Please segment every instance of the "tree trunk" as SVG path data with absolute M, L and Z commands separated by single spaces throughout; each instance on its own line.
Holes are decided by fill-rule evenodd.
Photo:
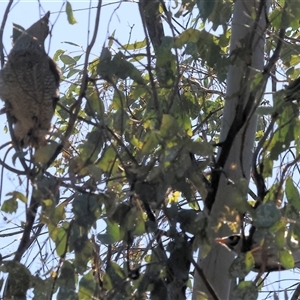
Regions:
M 232 31 L 230 51 L 232 65 L 229 69 L 227 80 L 226 104 L 224 110 L 217 163 L 226 150 L 230 150 L 224 163 L 216 166 L 219 178 L 217 184 L 212 183 L 212 187 L 216 192 L 213 198 L 210 214 L 210 222 L 208 227 L 209 235 L 212 241 L 217 237 L 227 236 L 233 232 L 233 225 L 239 231 L 240 223 L 236 200 L 241 199 L 243 203 L 247 197 L 247 187 L 249 182 L 253 148 L 257 122 L 256 114 L 246 116 L 247 121 L 242 120 L 246 104 L 251 101 L 250 92 L 250 86 L 255 74 L 263 70 L 264 62 L 264 52 L 266 21 L 269 6 L 267 0 L 262 2 L 251 0 L 247 1 L 237 0 L 235 4 L 232 23 Z M 198 264 L 203 270 L 204 275 L 220 299 L 224 300 L 229 298 L 232 283 L 228 270 L 235 256 L 223 246 L 213 245 L 211 251 L 203 261 L 198 256 Z M 198 292 L 203 291 L 210 295 L 196 271 L 195 274 L 193 300 L 197 300 Z M 258 104 L 254 101 L 248 111 L 253 112 Z M 232 124 L 238 120 L 238 128 L 234 130 Z M 260 13 L 260 17 L 256 16 Z

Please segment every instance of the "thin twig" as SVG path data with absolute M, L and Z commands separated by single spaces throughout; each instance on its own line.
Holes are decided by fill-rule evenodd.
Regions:
M 297 287 L 294 292 L 291 298 L 291 300 L 298 300 L 300 295 L 300 282 L 297 286 Z
M 3 68 L 4 64 L 4 54 L 3 47 L 4 49 L 3 40 L 3 34 L 5 26 L 8 16 L 10 9 L 13 3 L 13 0 L 10 0 L 8 4 L 7 5 L 3 18 L 2 23 L 0 29 L 0 54 L 1 68 Z
M 69 136 L 71 135 L 73 131 L 74 125 L 77 119 L 77 116 L 80 110 L 82 101 L 85 96 L 85 92 L 87 88 L 88 78 L 88 72 L 89 56 L 93 47 L 95 43 L 98 32 L 99 25 L 100 19 L 100 15 L 102 3 L 102 0 L 99 0 L 98 3 L 96 16 L 94 29 L 94 33 L 91 41 L 87 47 L 84 64 L 82 81 L 81 83 L 79 96 L 77 101 L 72 106 L 70 110 L 71 111 L 70 120 L 64 137 L 65 141 L 68 140 Z
M 48 168 L 60 153 L 65 145 L 68 143 L 68 140 L 72 133 L 80 111 L 83 98 L 84 98 L 88 83 L 88 74 L 89 56 L 94 45 L 97 37 L 100 20 L 100 15 L 102 3 L 102 0 L 99 0 L 98 3 L 96 16 L 93 36 L 91 42 L 88 44 L 86 52 L 84 65 L 83 70 L 83 75 L 78 99 L 70 108 L 70 116 L 68 125 L 64 137 L 63 135 L 62 143 L 58 145 L 54 153 L 46 165 L 46 169 Z

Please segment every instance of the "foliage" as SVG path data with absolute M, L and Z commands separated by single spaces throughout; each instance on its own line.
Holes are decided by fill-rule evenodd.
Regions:
M 32 287 L 35 299 L 49 299 L 56 293 L 56 299 L 167 299 L 170 289 L 183 291 L 182 298 L 193 277 L 190 272 L 193 252 L 200 246 L 205 257 L 212 243 L 206 231 L 208 217 L 204 210 L 206 195 L 210 187 L 210 171 L 214 167 L 226 90 L 226 78 L 228 67 L 243 58 L 246 53 L 242 45 L 234 60 L 229 54 L 233 3 L 229 1 L 201 1 L 183 0 L 181 6 L 175 1 L 175 7 L 169 8 L 161 3 L 159 9 L 164 16 L 172 34 L 162 36 L 160 45 L 151 45 L 149 37 L 122 45 L 113 34 L 96 58 L 91 58 L 86 48 L 81 54 L 58 48 L 53 59 L 59 64 L 62 74 L 61 98 L 56 111 L 55 130 L 47 146 L 34 152 L 17 153 L 14 159 L 26 161 L 26 176 L 16 170 L 21 182 L 27 179 L 32 192 L 10 191 L 1 207 L 2 213 L 8 217 L 19 210 L 19 202 L 30 203 L 37 199 L 38 210 L 28 236 L 21 263 L 3 256 L 1 271 L 9 273 L 12 287 L 17 284 L 20 288 L 10 290 L 11 296 L 17 296 Z M 244 218 L 244 224 L 253 223 L 257 229 L 256 234 L 263 247 L 277 249 L 281 265 L 287 269 L 293 267 L 292 247 L 289 242 L 292 237 L 298 239 L 300 232 L 299 220 L 300 198 L 298 189 L 299 131 L 299 104 L 294 101 L 284 102 L 284 91 L 277 90 L 276 83 L 272 87 L 273 98 L 264 94 L 257 111 L 259 116 L 254 167 L 267 186 L 261 205 L 254 209 L 257 198 L 233 199 Z M 265 55 L 267 62 L 277 46 L 279 30 L 285 25 L 285 39 L 275 69 L 263 78 L 253 79 L 253 89 L 276 78 L 290 82 L 299 76 L 298 25 L 300 10 L 287 1 L 285 8 L 274 0 L 269 17 L 268 39 Z M 254 260 L 250 251 L 240 255 L 229 270 L 233 277 L 244 278 L 254 267 Z M 257 282 L 241 281 L 234 291 L 237 299 L 256 299 L 260 287 Z M 30 257 L 30 246 L 37 251 L 43 266 L 33 275 L 31 265 L 26 258 Z M 190 16 L 200 8 L 200 18 L 194 19 L 180 27 L 176 25 L 182 16 Z M 67 1 L 66 10 L 68 22 L 75 25 L 76 19 L 71 4 Z M 146 19 L 151 15 L 141 9 L 143 25 L 149 32 Z M 68 47 L 79 49 L 76 44 L 69 42 Z M 251 182 L 250 188 L 259 187 L 257 182 Z M 17 281 L 20 275 L 24 280 L 21 286 Z M 46 241 L 54 251 L 45 249 Z M 25 235 L 29 220 L 23 226 Z M 34 208 L 28 203 L 27 211 Z

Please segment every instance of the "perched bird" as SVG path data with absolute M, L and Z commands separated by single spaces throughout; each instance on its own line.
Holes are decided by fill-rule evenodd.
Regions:
M 13 47 L 8 56 L 8 59 L 4 67 L 0 72 L 0 97 L 5 103 L 5 110 L 12 120 L 14 135 L 19 147 L 25 148 L 29 146 L 37 148 L 46 144 L 46 136 L 51 126 L 51 122 L 59 96 L 60 71 L 56 64 L 47 54 L 44 47 L 44 43 L 49 31 L 48 25 L 50 12 L 47 12 L 44 17 L 35 23 L 21 34 L 17 39 Z
M 279 258 L 279 249 L 275 245 L 271 245 L 267 246 L 263 243 L 259 244 L 254 242 L 249 250 L 252 254 L 254 259 L 254 267 L 253 271 L 264 272 L 278 271 L 286 269 L 281 265 Z M 242 245 L 243 241 L 242 237 L 238 233 L 233 235 L 216 239 L 216 242 L 226 247 L 228 250 L 233 251 L 238 255 L 241 253 L 245 252 Z M 297 250 L 290 252 L 294 260 L 294 267 L 300 268 L 300 252 L 299 245 L 298 241 L 292 238 L 289 242 L 290 247 Z

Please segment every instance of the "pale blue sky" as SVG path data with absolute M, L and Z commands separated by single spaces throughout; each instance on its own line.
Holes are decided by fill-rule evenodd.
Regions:
M 45 44 L 45 48 L 49 50 L 49 55 L 53 56 L 56 50 L 61 49 L 72 55 L 77 55 L 85 51 L 88 44 L 88 39 L 87 34 L 89 26 L 89 13 L 90 1 L 70 1 L 72 5 L 77 24 L 69 25 L 65 11 L 65 6 L 62 8 L 63 1 L 40 1 L 42 9 L 39 9 L 38 1 L 21 1 L 16 1 L 8 17 L 3 37 L 3 41 L 6 53 L 10 51 L 12 44 L 11 38 L 12 32 L 12 24 L 15 23 L 27 28 L 39 19 L 48 9 L 51 13 L 50 20 L 50 29 L 53 25 L 51 38 L 48 37 Z M 114 1 L 103 1 L 97 40 L 91 53 L 90 60 L 94 59 L 95 56 L 99 56 L 104 42 L 115 29 L 120 43 L 127 43 L 130 29 L 134 24 L 140 24 L 140 20 L 137 8 L 137 3 L 128 2 L 120 4 Z M 0 212 L 0 234 L 6 234 L 10 228 L 18 232 L 18 226 L 20 226 L 20 220 L 24 221 L 24 204 L 19 201 L 19 210 L 14 214 L 5 216 L 9 220 L 4 220 L 4 215 Z M 9 197 L 4 195 L 15 190 L 25 193 L 26 189 L 26 182 L 21 185 L 15 174 L 4 169 L 3 176 L 3 186 L 1 203 Z M 3 257 L 15 251 L 19 241 L 20 236 L 16 236 L 3 238 L 0 247 L 0 251 Z M 10 141 L 10 135 L 4 133 L 4 127 L 6 123 L 6 115 L 0 115 L 0 145 Z M 97 3 L 95 0 L 91 5 L 90 16 L 90 41 L 94 30 L 94 23 Z M 141 32 L 142 27 L 138 25 L 133 28 L 131 36 L 133 43 L 139 36 L 142 37 Z M 0 1 L 0 23 L 1 21 L 8 1 Z M 72 42 L 81 46 L 81 48 L 75 47 L 65 43 L 66 41 Z M 5 159 L 8 164 L 12 165 L 11 160 L 11 154 Z M 4 158 L 7 148 L 0 152 L 1 159 Z M 4 103 L 0 101 L 0 109 Z M 39 262 L 36 268 L 40 267 Z M 34 251 L 30 254 L 35 255 Z M 26 261 L 29 262 L 31 258 Z
M 56 50 L 61 49 L 72 55 L 82 54 L 86 49 L 88 42 L 87 34 L 89 26 L 89 13 L 90 1 L 71 1 L 77 24 L 69 25 L 65 11 L 65 6 L 62 8 L 63 1 L 40 1 L 42 10 L 40 8 L 37 1 L 21 1 L 15 3 L 9 15 L 4 32 L 3 39 L 4 46 L 7 53 L 10 51 L 12 44 L 11 35 L 12 37 L 12 24 L 15 23 L 27 28 L 41 17 L 48 9 L 51 13 L 50 20 L 50 28 L 52 28 L 52 36 L 47 38 L 44 48 L 49 49 L 49 55 L 53 56 Z M 129 2 L 125 2 L 119 5 L 119 2 L 111 1 L 103 1 L 103 5 L 101 13 L 100 24 L 98 31 L 98 36 L 90 57 L 92 61 L 95 56 L 99 56 L 104 42 L 113 31 L 116 30 L 116 36 L 121 43 L 127 43 L 130 29 L 133 26 L 131 37 L 132 42 L 143 36 L 141 32 L 140 20 L 138 12 L 137 3 Z M 2 195 L 11 190 L 18 189 L 19 182 L 14 180 L 13 176 L 8 172 L 4 171 L 4 179 L 6 179 Z M 1 144 L 10 140 L 9 134 L 4 134 L 3 128 L 6 123 L 6 115 L 0 115 L 0 134 Z M 94 22 L 97 2 L 93 1 L 90 7 L 96 7 L 91 9 L 90 24 L 90 40 L 94 29 Z M 0 1 L 1 22 L 8 1 Z M 69 41 L 78 44 L 81 48 L 64 43 Z M 0 100 L 0 107 L 4 106 Z
M 89 12 L 90 1 L 81 1 L 71 0 L 75 17 L 78 23 L 74 25 L 69 25 L 65 12 L 65 7 L 62 8 L 63 1 L 40 1 L 42 9 L 40 9 L 37 1 L 22 1 L 17 1 L 9 15 L 4 32 L 4 47 L 8 53 L 11 48 L 12 23 L 16 23 L 26 28 L 39 19 L 44 12 L 51 11 L 50 22 L 53 26 L 51 41 L 49 48 L 49 55 L 52 56 L 57 49 L 62 49 L 72 53 L 83 50 L 62 42 L 69 41 L 78 44 L 85 50 L 87 45 L 88 16 Z M 122 43 L 128 43 L 130 28 L 134 25 L 131 34 L 131 41 L 140 40 L 144 38 L 139 16 L 137 4 L 131 1 L 125 2 L 119 5 L 119 1 L 109 1 L 103 1 L 100 23 L 97 40 L 91 54 L 99 56 L 104 42 L 111 33 L 116 30 L 115 37 Z M 293 278 L 299 281 L 299 272 L 287 272 L 275 273 L 267 279 L 267 283 L 273 281 L 274 285 L 268 289 L 272 290 L 289 286 L 292 283 L 283 281 L 279 284 L 274 282 L 281 279 Z M 4 186 L 2 195 L 13 190 L 18 190 L 24 193 L 24 187 L 19 187 L 19 181 L 10 173 L 4 170 Z M 10 140 L 9 134 L 4 134 L 3 129 L 6 122 L 6 117 L 2 115 L 0 118 L 0 145 Z M 91 9 L 90 39 L 93 33 L 94 18 L 96 9 Z M 11 221 L 18 224 L 20 219 L 24 218 L 22 213 L 11 215 Z M 0 19 L 2 22 L 2 17 L 8 1 L 4 1 L 0 0 Z M 8 227 L 7 222 L 0 222 L 0 234 L 3 229 Z M 2 255 L 7 255 L 7 249 L 2 250 L 0 249 Z M 98 1 L 94 1 L 91 6 L 96 7 Z M 46 49 L 48 49 L 49 41 L 49 37 L 46 41 Z M 264 299 L 267 295 L 262 293 L 260 299 Z M 6 152 L 0 151 L 1 159 Z M 0 109 L 2 106 L 2 102 L 0 102 Z M 2 197 L 2 201 L 7 197 Z
M 82 46 L 85 50 L 87 43 L 87 35 L 89 8 L 90 4 L 89 1 L 71 1 L 75 17 L 78 23 L 73 25 L 68 24 L 65 12 L 65 5 L 62 9 L 62 1 L 41 1 L 41 6 L 43 10 L 40 10 L 37 1 L 21 1 L 15 4 L 9 15 L 4 34 L 4 43 L 7 51 L 11 48 L 10 38 L 12 31 L 12 22 L 22 25 L 26 29 L 34 22 L 40 18 L 41 14 L 50 10 L 51 14 L 50 19 L 51 25 L 54 25 L 52 35 L 49 55 L 53 54 L 58 49 L 70 49 L 70 45 L 61 44 L 65 41 L 71 41 Z M 132 34 L 132 42 L 141 35 L 140 18 L 138 12 L 137 3 L 131 2 L 125 2 L 119 5 L 119 2 L 111 1 L 103 1 L 97 43 L 95 43 L 94 51 L 97 55 L 101 50 L 103 42 L 115 29 L 119 40 L 123 43 L 127 42 L 128 38 L 128 34 L 132 25 L 137 24 L 133 29 Z M 91 8 L 90 35 L 93 33 L 93 23 L 96 9 Z M 4 12 L 7 2 L 0 1 L 0 11 Z M 95 0 L 90 7 L 96 7 L 97 4 Z M 46 41 L 46 46 L 49 41 L 49 37 Z

